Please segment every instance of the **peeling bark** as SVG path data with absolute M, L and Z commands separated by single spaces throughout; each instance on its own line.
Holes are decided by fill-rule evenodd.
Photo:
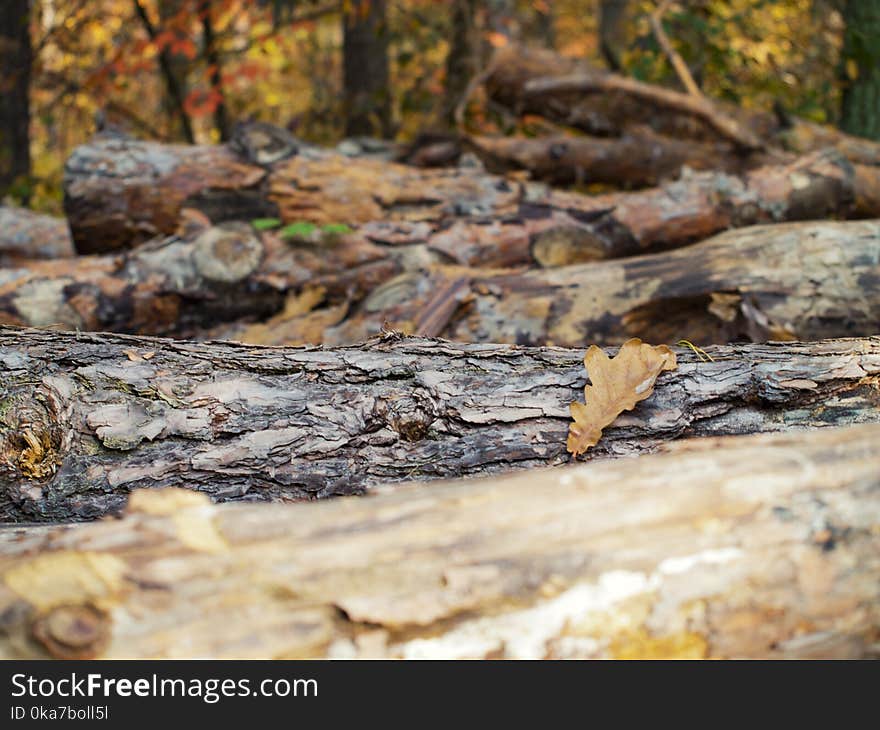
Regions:
M 27 209 L 12 206 L 0 205 L 0 267 L 7 267 L 25 259 L 47 259 L 68 258 L 74 255 L 70 231 L 65 220 L 46 215 L 35 213 Z
M 474 475 L 569 462 L 565 447 L 571 401 L 583 398 L 583 350 L 523 349 L 500 345 L 461 345 L 435 340 L 402 339 L 393 335 L 351 348 L 261 348 L 230 343 L 194 343 L 113 335 L 0 329 L 2 401 L 0 514 L 5 521 L 82 520 L 120 509 L 130 489 L 175 486 L 202 491 L 219 500 L 291 500 L 357 493 L 382 482 Z M 676 438 L 850 424 L 880 420 L 880 339 L 734 346 L 709 349 L 714 361 L 701 362 L 691 351 L 678 350 L 679 370 L 661 375 L 653 396 L 616 422 L 588 454 L 589 458 L 647 453 Z
M 469 291 L 433 333 L 456 341 L 583 346 L 590 343 L 618 344 L 633 335 L 652 342 L 674 342 L 684 337 L 696 343 L 720 343 L 733 340 L 802 339 L 871 335 L 880 332 L 880 221 L 777 224 L 730 231 L 685 249 L 619 260 L 521 272 L 482 272 L 456 267 L 436 267 L 402 274 L 375 291 L 342 324 L 326 332 L 324 344 L 355 342 L 376 334 L 385 325 L 411 334 L 427 313 L 441 305 L 438 296 L 452 282 L 463 279 Z M 545 256 L 556 256 L 550 246 Z
M 689 442 L 668 454 L 439 485 L 403 488 L 368 499 L 282 506 L 210 506 L 204 497 L 179 490 L 135 493 L 123 519 L 56 529 L 0 543 L 0 653 L 4 658 L 273 657 L 537 658 L 636 657 L 877 658 L 880 606 L 880 425 Z
M 271 232 L 259 233 L 243 222 L 208 226 L 206 220 L 191 221 L 179 235 L 155 239 L 121 255 L 86 256 L 54 261 L 20 261 L 15 268 L 5 269 L 0 277 L 0 323 L 37 327 L 54 326 L 83 330 L 187 335 L 201 328 L 244 317 L 260 318 L 272 315 L 282 307 L 286 292 L 308 286 L 327 295 L 328 301 L 351 298 L 357 300 L 402 269 L 386 251 L 358 236 L 339 237 L 324 233 L 286 242 Z
M 483 238 L 475 257 L 460 255 L 460 243 L 446 244 L 455 263 L 500 266 L 530 264 L 533 239 L 546 234 L 575 240 L 571 247 L 574 257 L 563 263 L 631 255 L 653 247 L 675 247 L 727 228 L 766 222 L 833 216 L 880 216 L 880 168 L 854 167 L 835 154 L 814 154 L 787 164 L 755 169 L 741 177 L 715 172 L 696 173 L 663 187 L 639 192 L 592 196 L 549 190 L 545 185 L 508 180 L 471 168 L 422 169 L 370 159 L 309 150 L 258 167 L 238 160 L 227 147 L 190 148 L 100 137 L 74 152 L 66 168 L 67 211 L 78 250 L 87 252 L 127 246 L 149 235 L 174 233 L 184 208 L 196 208 L 215 222 L 231 218 L 248 220 L 268 216 L 288 222 L 360 225 L 381 221 L 417 229 L 419 237 L 465 224 L 467 241 Z M 513 258 L 504 242 L 501 257 L 494 254 L 498 226 L 517 227 L 510 233 L 525 243 Z M 486 221 L 497 228 L 486 237 Z

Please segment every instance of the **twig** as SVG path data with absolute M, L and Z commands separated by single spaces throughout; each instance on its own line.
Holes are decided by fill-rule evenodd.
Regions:
M 458 131 L 464 132 L 464 117 L 468 102 L 478 87 L 484 83 L 491 74 L 493 68 L 491 64 L 488 67 L 473 77 L 466 88 L 460 100 L 455 108 L 453 117 Z
M 663 51 L 672 65 L 679 79 L 689 94 L 699 98 L 704 98 L 701 90 L 693 78 L 687 65 L 675 49 L 666 34 L 662 22 L 663 17 L 668 10 L 673 0 L 662 0 L 650 17 L 650 23 L 654 34 Z

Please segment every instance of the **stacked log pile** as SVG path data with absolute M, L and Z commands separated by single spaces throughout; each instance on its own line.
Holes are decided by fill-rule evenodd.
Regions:
M 449 167 L 427 167 L 313 148 L 265 124 L 243 125 L 229 145 L 173 146 L 104 133 L 73 152 L 65 171 L 65 221 L 0 207 L 0 657 L 232 656 L 497 657 L 697 656 L 877 657 L 880 617 L 880 146 L 778 114 L 750 112 L 603 72 L 545 52 L 506 48 L 480 77 L 484 97 L 516 127 L 543 117 L 543 137 L 495 137 L 462 127 Z M 652 396 L 615 420 L 581 464 L 565 450 L 571 403 L 584 397 L 584 351 L 591 343 L 613 349 L 631 337 L 672 346 L 679 366 L 659 376 Z

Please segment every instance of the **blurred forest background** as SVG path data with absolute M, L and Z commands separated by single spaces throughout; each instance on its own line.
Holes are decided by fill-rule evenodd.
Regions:
M 678 80 L 650 27 L 650 15 L 657 3 L 643 0 L 132 0 L 2 0 L 0 10 L 0 197 L 53 213 L 62 212 L 62 167 L 71 150 L 101 128 L 115 128 L 134 136 L 172 142 L 218 142 L 228 139 L 237 120 L 260 120 L 283 126 L 302 139 L 327 145 L 354 135 L 407 141 L 422 133 L 450 130 L 454 108 L 494 48 L 516 42 L 537 45 L 621 71 L 638 79 L 677 86 Z M 693 0 L 673 4 L 664 18 L 666 31 L 704 93 L 748 108 L 779 109 L 865 137 L 880 138 L 880 0 Z M 490 113 L 468 121 L 483 133 L 523 133 Z

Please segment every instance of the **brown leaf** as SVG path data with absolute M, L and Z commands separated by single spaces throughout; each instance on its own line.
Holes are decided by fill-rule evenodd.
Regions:
M 677 366 L 675 354 L 665 345 L 651 346 L 634 337 L 626 342 L 612 360 L 601 349 L 593 344 L 587 351 L 583 360 L 592 384 L 585 386 L 585 403 L 575 402 L 571 403 L 571 411 L 574 422 L 570 426 L 567 444 L 568 451 L 577 456 L 596 444 L 601 436 L 603 429 L 614 421 L 621 412 L 635 408 L 636 403 L 650 396 L 656 379 L 663 370 L 674 370 Z

